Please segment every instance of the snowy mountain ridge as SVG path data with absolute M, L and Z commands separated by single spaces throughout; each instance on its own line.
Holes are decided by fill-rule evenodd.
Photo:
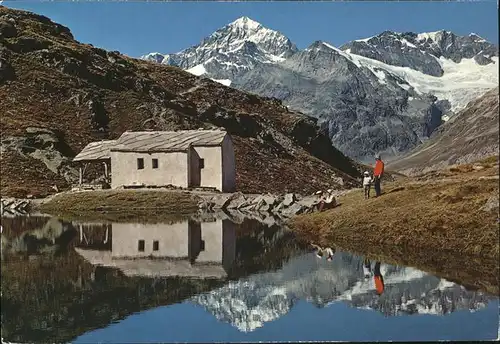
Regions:
M 341 252 L 335 254 L 333 261 L 318 260 L 313 253 L 293 258 L 277 271 L 258 274 L 239 281 L 232 281 L 222 288 L 193 297 L 191 301 L 202 306 L 219 320 L 230 323 L 241 331 L 250 332 L 287 314 L 299 300 L 306 300 L 320 308 L 327 307 L 334 303 L 343 302 L 356 308 L 374 310 L 389 316 L 396 316 L 416 314 L 429 314 L 438 316 L 460 310 L 474 311 L 485 307 L 492 297 L 479 292 L 468 291 L 456 284 L 427 274 L 414 268 L 393 266 L 382 264 L 380 270 L 385 282 L 385 292 L 380 296 L 376 295 L 373 278 L 364 279 L 362 267 L 363 261 L 359 258 Z
M 268 29 L 257 22 L 247 17 L 241 17 L 218 30 L 206 38 L 199 44 L 176 53 L 163 55 L 158 53 L 153 53 L 140 57 L 144 59 L 169 65 L 173 65 L 185 69 L 195 75 L 206 75 L 217 81 L 223 80 L 222 84 L 229 85 L 231 79 L 261 63 L 275 63 L 283 61 L 298 50 L 294 44 L 284 35 L 276 31 Z
M 265 27 L 247 17 L 242 17 L 218 30 L 197 45 L 174 54 L 162 55 L 156 52 L 142 57 L 147 60 L 180 67 L 195 75 L 206 77 L 228 86 L 260 95 L 279 99 L 288 106 L 318 119 L 318 124 L 328 132 L 334 146 L 350 157 L 362 162 L 369 162 L 377 152 L 388 156 L 400 156 L 428 139 L 434 130 L 470 102 L 498 85 L 498 47 L 475 34 L 460 36 L 445 30 L 422 33 L 399 33 L 387 31 L 375 36 L 346 43 L 338 48 L 326 42 L 317 41 L 301 51 L 283 34 Z
M 348 48 L 345 52 L 347 57 L 351 59 L 358 67 L 366 67 L 372 70 L 376 76 L 380 76 L 380 83 L 384 83 L 385 75 L 391 74 L 405 80 L 406 84 L 400 84 L 400 87 L 407 89 L 411 86 L 419 95 L 430 94 L 436 96 L 438 100 L 447 100 L 451 103 L 450 111 L 456 113 L 466 107 L 469 102 L 479 97 L 498 85 L 498 57 L 491 57 L 492 63 L 481 66 L 472 59 L 462 59 L 458 64 L 441 56 L 437 61 L 444 72 L 441 77 L 433 76 L 409 68 L 389 65 L 382 62 L 351 53 Z M 375 68 L 383 70 L 382 74 L 375 72 Z
M 326 46 L 339 52 L 360 66 L 377 67 L 401 77 L 420 94 L 431 93 L 441 100 L 450 100 L 452 112 L 456 112 L 466 106 L 468 102 L 480 96 L 498 85 L 498 48 L 475 33 L 471 33 L 467 36 L 457 36 L 452 31 L 440 30 L 435 32 L 413 33 L 403 33 L 386 31 L 376 36 L 355 40 L 337 48 L 326 42 L 321 42 Z M 248 17 L 241 17 L 218 30 L 203 40 L 200 44 L 177 53 L 164 55 L 156 52 L 141 56 L 142 59 L 180 67 L 197 76 L 205 75 L 225 85 L 230 85 L 233 81 L 229 76 L 235 77 L 261 63 L 281 63 L 298 51 L 297 47 L 285 36 L 279 32 L 267 28 Z M 425 58 L 424 68 L 417 64 L 409 65 L 409 61 L 396 59 L 394 54 L 388 57 L 374 51 L 380 50 L 385 45 L 382 51 L 387 51 L 400 49 L 402 54 L 408 55 L 416 52 Z

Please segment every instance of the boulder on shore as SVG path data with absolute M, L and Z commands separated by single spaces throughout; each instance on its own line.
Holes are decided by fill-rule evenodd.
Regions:
M 269 194 L 263 194 L 254 196 L 246 195 L 238 192 L 230 195 L 220 195 L 212 196 L 201 201 L 199 205 L 200 209 L 211 211 L 216 210 L 220 210 L 237 211 L 245 213 L 253 213 L 270 214 L 275 216 L 288 218 L 303 213 L 314 212 L 317 199 L 315 195 L 302 197 L 293 193 L 288 193 L 282 196 Z
M 287 207 L 294 203 L 297 199 L 294 193 L 289 193 L 284 196 L 284 200 L 282 202 L 283 206 Z

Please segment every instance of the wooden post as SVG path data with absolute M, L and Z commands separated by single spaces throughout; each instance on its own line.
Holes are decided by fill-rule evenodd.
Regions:
M 83 175 L 84 175 L 86 170 L 89 163 L 84 163 L 83 171 L 81 167 L 80 168 L 80 187 L 83 183 Z
M 109 229 L 107 225 L 106 226 L 105 237 L 104 244 L 107 244 L 108 240 L 109 231 L 107 230 Z
M 108 167 L 106 162 L 103 162 L 105 169 L 105 178 L 107 182 L 108 180 Z
M 90 163 L 86 163 L 84 164 L 83 175 L 85 173 L 86 169 L 89 164 Z

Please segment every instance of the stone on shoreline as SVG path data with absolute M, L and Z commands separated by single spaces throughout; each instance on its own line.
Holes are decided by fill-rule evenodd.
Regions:
M 263 194 L 254 196 L 243 194 L 239 192 L 229 195 L 223 194 L 212 196 L 203 199 L 199 204 L 199 208 L 210 211 L 218 210 L 237 211 L 244 213 L 259 214 L 266 214 L 286 218 L 305 213 L 314 212 L 317 199 L 314 195 L 302 197 L 293 193 L 289 193 L 282 195 Z
M 14 214 L 22 215 L 26 214 L 30 210 L 31 206 L 31 200 L 27 199 L 21 199 L 9 198 L 3 199 L 0 200 L 1 204 L 1 215 L 16 215 Z
M 282 203 L 285 207 L 287 207 L 294 203 L 297 200 L 296 197 L 294 193 L 287 193 L 289 194 L 285 194 L 284 199 Z

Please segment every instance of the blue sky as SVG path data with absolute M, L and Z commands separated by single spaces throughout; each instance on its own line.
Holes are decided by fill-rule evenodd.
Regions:
M 242 16 L 247 16 L 272 29 L 280 31 L 290 38 L 300 48 L 304 48 L 316 40 L 322 40 L 338 46 L 351 40 L 373 36 L 385 30 L 423 32 L 445 29 L 464 35 L 473 32 L 490 41 L 498 43 L 497 1 L 465 2 L 282 2 L 131 2 L 50 2 L 16 1 L 4 1 L 4 5 L 14 8 L 23 9 L 47 16 L 57 22 L 69 27 L 77 40 L 110 50 L 117 50 L 130 56 L 136 57 L 154 51 L 165 53 L 175 52 L 196 44 L 217 29 Z

